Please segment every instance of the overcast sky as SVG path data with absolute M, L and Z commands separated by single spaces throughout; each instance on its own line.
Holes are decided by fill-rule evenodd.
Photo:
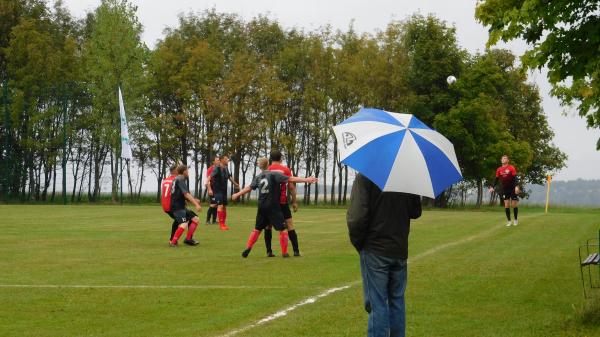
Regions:
M 475 0 L 421 0 L 417 1 L 395 0 L 371 0 L 367 1 L 349 0 L 312 0 L 296 1 L 274 0 L 222 0 L 218 1 L 190 0 L 171 0 L 167 1 L 145 0 L 132 0 L 138 7 L 138 16 L 145 29 L 143 39 L 149 47 L 153 47 L 156 41 L 162 38 L 163 28 L 176 26 L 178 15 L 192 11 L 197 12 L 212 8 L 220 12 L 235 13 L 248 20 L 259 14 L 268 14 L 271 18 L 276 19 L 286 28 L 296 27 L 312 30 L 328 24 L 335 29 L 345 30 L 353 19 L 355 30 L 362 32 L 373 32 L 384 29 L 391 20 L 403 19 L 414 13 L 433 14 L 445 21 L 456 26 L 458 41 L 461 46 L 471 52 L 484 50 L 488 31 L 474 20 Z M 569 156 L 568 167 L 559 172 L 554 178 L 559 180 L 588 179 L 600 179 L 600 152 L 595 150 L 596 141 L 600 136 L 600 129 L 587 130 L 584 120 L 576 116 L 574 112 L 563 116 L 563 110 L 557 100 L 549 96 L 550 87 L 544 73 L 535 72 L 530 74 L 530 80 L 539 86 L 549 123 L 555 134 L 554 143 Z M 82 17 L 86 12 L 91 11 L 99 4 L 100 0 L 62 0 L 76 17 Z M 517 42 L 502 46 L 519 55 L 526 49 L 525 44 Z

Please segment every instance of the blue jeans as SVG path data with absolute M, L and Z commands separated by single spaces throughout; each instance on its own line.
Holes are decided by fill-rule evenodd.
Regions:
M 365 309 L 369 313 L 368 322 L 368 337 L 405 337 L 405 303 L 404 296 L 407 280 L 407 261 L 403 259 L 396 259 L 380 256 L 364 250 L 360 252 L 361 271 L 363 283 Z

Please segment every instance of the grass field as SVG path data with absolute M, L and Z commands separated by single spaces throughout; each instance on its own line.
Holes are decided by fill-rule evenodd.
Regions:
M 303 258 L 265 258 L 262 237 L 247 260 L 239 257 L 253 224 L 254 208 L 230 207 L 228 214 L 231 231 L 221 233 L 216 226 L 200 226 L 195 237 L 201 242 L 200 246 L 171 248 L 166 244 L 171 221 L 155 206 L 11 206 L 0 207 L 0 336 L 291 336 L 365 336 L 367 315 L 363 310 L 358 258 L 347 238 L 344 209 L 303 209 L 295 217 Z M 407 336 L 600 336 L 600 306 L 597 300 L 583 300 L 576 247 L 588 238 L 596 236 L 600 225 L 600 210 L 564 210 L 546 215 L 538 209 L 521 209 L 519 227 L 504 228 L 503 209 L 496 211 L 427 211 L 412 224 L 410 240 L 409 281 L 407 291 Z M 257 321 L 333 288 L 348 287 L 300 306 L 275 320 L 253 326 Z M 278 254 L 278 241 L 276 236 L 272 242 Z

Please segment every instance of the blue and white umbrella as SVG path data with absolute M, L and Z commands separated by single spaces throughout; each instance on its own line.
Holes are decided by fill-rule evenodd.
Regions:
M 363 108 L 357 113 L 333 128 L 338 142 L 341 162 L 353 168 L 367 177 L 384 191 L 410 193 L 434 198 L 444 191 L 448 187 L 463 179 L 452 143 L 441 134 L 427 126 L 411 114 L 395 113 L 377 109 Z

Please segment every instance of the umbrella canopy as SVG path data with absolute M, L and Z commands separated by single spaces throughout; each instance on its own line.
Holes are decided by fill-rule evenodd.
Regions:
M 462 179 L 461 173 L 452 143 L 441 134 L 427 126 L 411 114 L 395 113 L 377 109 L 363 108 L 359 112 L 337 125 L 333 127 L 339 145 L 340 157 L 341 162 L 353 168 L 368 178 L 384 191 L 410 193 L 434 198 L 444 191 L 448 187 Z

